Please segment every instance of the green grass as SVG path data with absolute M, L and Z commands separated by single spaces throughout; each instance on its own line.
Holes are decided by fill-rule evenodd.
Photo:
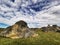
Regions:
M 54 32 L 47 32 L 35 31 L 40 35 L 38 37 L 32 38 L 32 37 L 24 39 L 25 38 L 19 39 L 13 39 L 0 37 L 0 45 L 60 45 L 60 33 Z

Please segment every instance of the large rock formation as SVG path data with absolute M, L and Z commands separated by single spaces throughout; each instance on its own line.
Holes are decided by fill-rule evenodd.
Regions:
M 38 36 L 38 34 L 35 34 L 34 31 L 32 31 L 28 28 L 27 23 L 21 20 L 21 21 L 16 22 L 14 25 L 8 27 L 3 31 L 2 31 L 0 35 L 3 36 L 13 38 L 13 39 L 18 38 L 25 38 L 33 36 L 32 37 Z
M 53 26 L 48 25 L 47 27 L 42 27 L 42 29 L 41 27 L 42 31 L 47 32 L 51 31 L 56 32 L 60 32 L 60 27 L 56 25 L 51 25 Z

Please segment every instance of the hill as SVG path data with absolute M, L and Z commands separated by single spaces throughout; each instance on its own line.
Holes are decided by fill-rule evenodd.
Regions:
M 4 38 L 0 37 L 0 45 L 60 45 L 60 33 L 52 32 L 47 32 L 37 31 L 35 32 L 39 34 L 39 36 L 34 38 L 33 37 L 25 38 L 27 39 L 24 38 L 16 39 Z
M 19 21 L 15 23 L 15 24 L 4 29 L 0 34 L 0 36 L 8 37 L 13 39 L 18 38 L 27 38 L 32 36 L 33 37 L 38 36 L 38 34 L 34 33 L 35 32 L 29 29 L 31 28 L 28 27 L 26 22 L 22 20 Z

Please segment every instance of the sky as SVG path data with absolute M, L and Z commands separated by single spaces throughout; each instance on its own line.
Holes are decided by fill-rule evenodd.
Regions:
M 57 24 L 59 27 L 60 25 L 60 0 L 0 0 L 0 28 L 3 27 L 1 28 L 5 28 L 9 26 L 14 25 L 17 21 L 24 20 L 26 23 L 27 21 L 28 26 L 31 28 L 39 28 L 45 26 L 49 25 L 48 24 L 52 25 Z

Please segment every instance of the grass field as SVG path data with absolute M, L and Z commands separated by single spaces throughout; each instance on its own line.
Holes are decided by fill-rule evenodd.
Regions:
M 37 31 L 35 32 L 39 34 L 39 36 L 38 37 L 32 38 L 32 37 L 24 39 L 25 38 L 19 39 L 12 39 L 8 38 L 0 37 L 0 45 L 60 45 L 60 33 L 54 32 L 45 32 Z

